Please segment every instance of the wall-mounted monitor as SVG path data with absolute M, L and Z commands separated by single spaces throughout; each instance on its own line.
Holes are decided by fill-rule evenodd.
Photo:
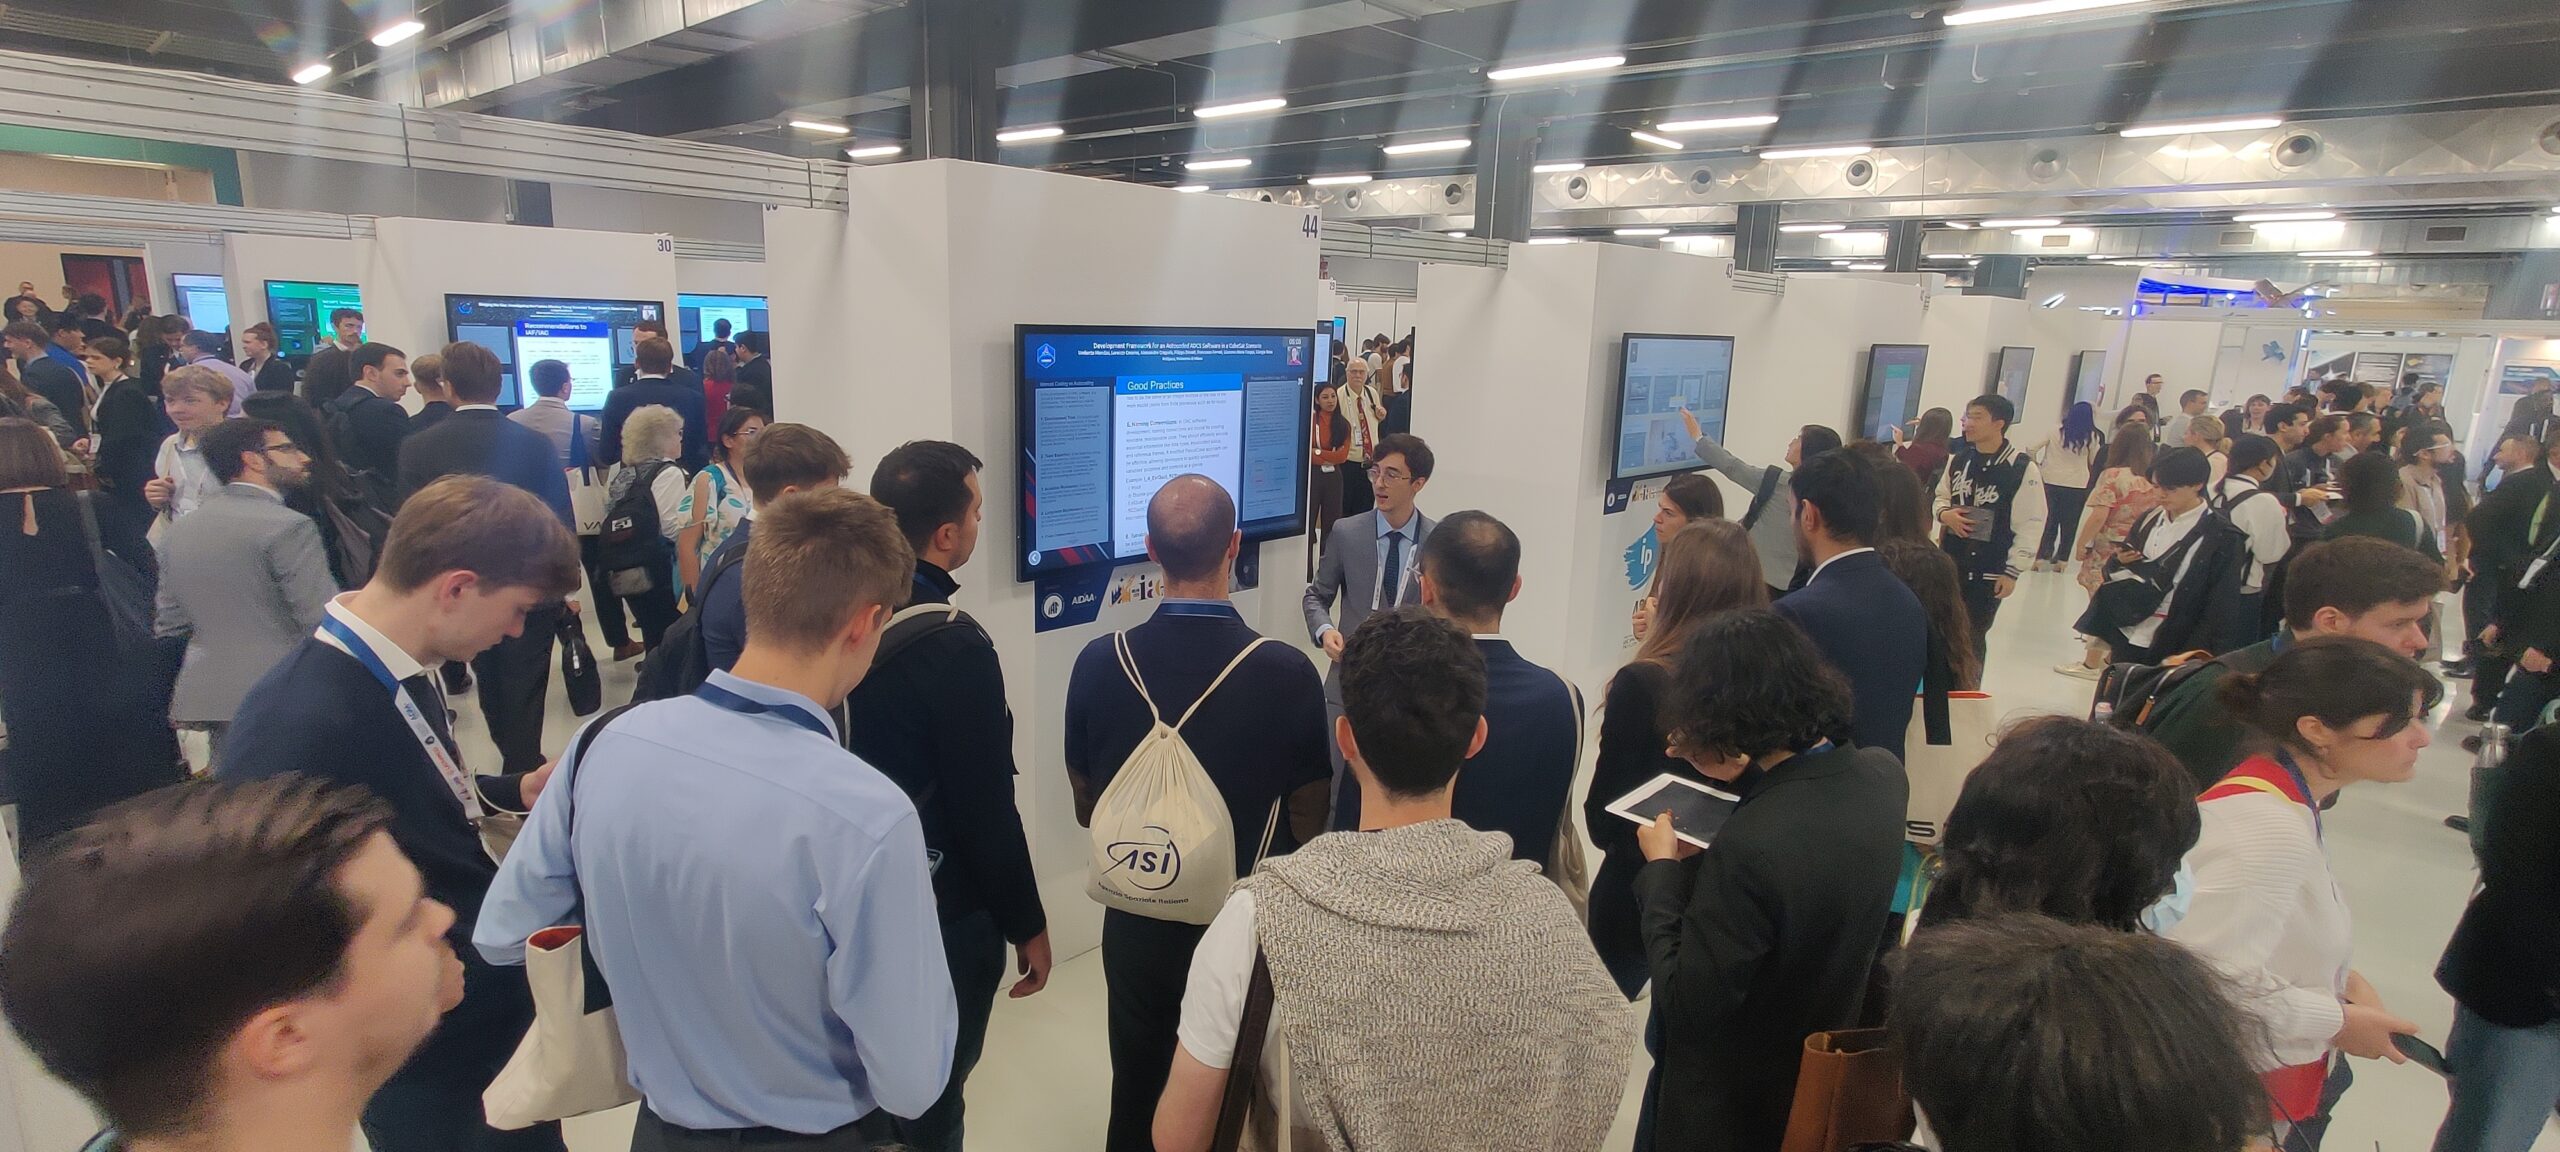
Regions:
M 2104 376 L 2107 354 L 2105 350 L 2092 350 L 2074 353 L 2072 386 L 2065 400 L 2065 408 L 2083 402 L 2091 404 L 2094 409 L 2102 405 L 2104 389 Z M 2102 420 L 2106 414 L 2100 413 Z
M 534 397 L 519 394 L 523 368 L 543 360 L 560 360 L 570 368 L 570 408 L 582 411 L 600 411 L 621 369 L 633 363 L 637 324 L 644 320 L 663 320 L 663 303 L 647 301 L 447 294 L 448 339 L 480 344 L 497 355 L 503 372 L 499 406 L 522 407 Z
M 1991 386 L 1985 391 L 1995 391 L 2010 401 L 2013 413 L 2022 411 L 2030 382 L 2034 351 L 2031 347 L 2007 346 L 2000 350 L 1995 360 Z
M 1087 565 L 1143 561 L 1146 506 L 1165 481 L 1187 472 L 1218 480 L 1236 501 L 1240 529 L 1248 543 L 1300 534 L 1304 529 L 1315 341 L 1309 329 L 1151 328 L 1022 325 L 1016 327 L 1018 494 L 1017 579 Z
M 172 273 L 172 286 L 177 312 L 189 318 L 194 329 L 220 334 L 228 332 L 231 324 L 227 294 L 223 277 L 216 274 Z
M 1683 410 L 1695 414 L 1708 437 L 1723 440 L 1735 345 L 1732 337 L 1629 333 L 1624 338 L 1619 373 L 1612 479 L 1629 480 L 1695 470 L 1702 467 L 1682 417 Z
M 1330 321 L 1322 321 L 1315 328 L 1312 383 L 1319 386 L 1331 383 L 1331 362 L 1330 350 L 1333 329 Z
M 316 350 L 334 338 L 328 316 L 338 309 L 363 309 L 358 286 L 341 283 L 269 280 L 264 283 L 268 321 L 277 330 L 280 353 L 299 368 Z
M 1909 424 L 1918 418 L 1928 348 L 1924 345 L 1878 344 L 1871 347 L 1861 392 L 1858 436 L 1882 443 L 1891 443 L 1891 426 Z
M 677 300 L 679 353 L 687 364 L 699 367 L 701 346 L 718 340 L 718 322 L 728 321 L 730 338 L 747 331 L 769 331 L 767 297 L 761 296 L 718 295 L 679 293 Z

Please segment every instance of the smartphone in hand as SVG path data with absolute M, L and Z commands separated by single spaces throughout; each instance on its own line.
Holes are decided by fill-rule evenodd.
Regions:
M 2449 1063 L 2441 1051 L 2428 1042 L 2414 1035 L 2394 1033 L 2391 1038 L 2394 1047 L 2411 1062 L 2447 1078 L 2453 1075 Z

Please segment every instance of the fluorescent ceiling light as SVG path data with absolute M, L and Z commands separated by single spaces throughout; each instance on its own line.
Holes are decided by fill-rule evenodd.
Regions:
M 1924 255 L 1924 259 L 1950 261 L 1961 261 L 1970 259 L 1969 254 L 1959 253 L 1930 253 Z
M 1945 227 L 1955 230 L 1971 230 L 1976 226 L 1972 223 L 1960 221 L 1945 221 Z
M 1344 174 L 1312 177 L 1307 180 L 1307 185 L 1319 187 L 1366 184 L 1374 178 L 1367 174 Z
M 1857 263 L 1849 266 L 1851 271 L 1885 271 L 1887 266 L 1882 263 Z
M 309 85 L 331 74 L 333 70 L 326 62 L 313 62 L 290 74 L 293 82 L 299 85 Z
M 1217 171 L 1241 169 L 1251 165 L 1251 158 L 1233 157 L 1226 158 L 1186 161 L 1185 168 L 1190 171 Z
M 1884 233 L 1872 230 L 1833 230 L 1823 234 L 1823 239 L 1837 241 L 1880 236 Z
M 1801 234 L 1808 233 L 1827 233 L 1841 231 L 1846 226 L 1836 223 L 1805 223 L 1801 224 L 1781 224 L 1778 230 L 1783 233 Z
M 1970 7 L 1946 14 L 1943 18 L 1944 25 L 1955 27 L 2071 14 L 2129 6 L 2146 0 L 2028 0 L 2024 2 L 1993 4 Z
M 852 130 L 848 127 L 833 123 L 796 119 L 788 122 L 789 127 L 800 130 L 837 135 L 849 135 Z
M 1857 262 L 1846 259 L 1835 259 L 1830 262 L 1832 266 L 1844 268 L 1848 267 Z
M 1287 107 L 1288 101 L 1284 98 L 1273 97 L 1218 105 L 1197 107 L 1192 115 L 1200 119 L 1214 119 L 1280 110 Z
M 409 19 L 394 24 L 379 31 L 372 35 L 371 42 L 378 47 L 391 47 L 418 35 L 426 29 L 423 23 L 414 19 Z
M 1556 162 L 1533 165 L 1533 172 L 1539 174 L 1568 173 L 1585 170 L 1586 164 L 1578 161 Z M 2554 208 L 2555 213 L 2560 213 L 2560 208 Z
M 1872 150 L 1872 145 L 1860 144 L 1856 145 L 1826 146 L 1764 150 L 1757 155 L 1764 160 L 1775 160 L 1841 157 L 1860 155 Z
M 2377 252 L 2370 250 L 2338 250 L 2336 251 L 2317 251 L 2300 253 L 2299 255 L 2306 258 L 2358 258 L 2375 256 Z
M 2023 238 L 2035 239 L 2050 236 L 2062 236 L 2074 241 L 2085 241 L 2094 237 L 2094 230 L 2083 228 L 2047 228 L 2043 229 L 2017 229 L 2013 234 Z
M 1173 192 L 1188 194 L 1205 192 L 1210 189 L 1208 184 L 1186 184 L 1172 188 Z
M 1671 230 L 1666 227 L 1628 227 L 1615 229 L 1613 234 L 1622 237 L 1654 237 L 1667 236 Z
M 997 132 L 996 139 L 998 143 L 1014 143 L 1058 138 L 1064 135 L 1065 131 L 1062 127 L 1052 126 L 1011 129 Z
M 1997 229 L 2015 229 L 2046 228 L 2058 226 L 2062 222 L 2057 218 L 2035 218 L 2031 219 L 1995 219 L 1983 221 L 1981 227 Z
M 1457 239 L 1463 239 L 1468 237 L 1468 233 L 1464 231 L 1449 231 L 1443 234 L 1448 238 Z
M 2205 133 L 2272 129 L 2281 126 L 2284 121 L 2278 117 L 2254 117 L 2227 120 L 2168 123 L 2128 127 L 2120 131 L 2119 135 L 2126 138 L 2140 138 Z
M 1422 141 L 1389 145 L 1382 148 L 1385 154 L 1393 156 L 1454 152 L 1461 151 L 1471 147 L 1472 141 L 1464 138 Z
M 2332 211 L 2286 211 L 2241 214 L 2232 219 L 2237 223 L 2272 223 L 2322 221 L 2335 219 L 2337 214 Z
M 878 144 L 849 147 L 844 152 L 851 159 L 874 159 L 897 155 L 903 152 L 903 144 Z
M 1486 74 L 1489 80 L 1498 82 L 1607 71 L 1622 67 L 1627 61 L 1623 55 L 1603 56 L 1495 69 Z
M 1656 147 L 1677 150 L 1687 146 L 1677 140 L 1640 130 L 1631 130 L 1629 134 L 1633 140 Z
M 1526 243 L 1537 246 L 1560 245 L 1578 243 L 1577 238 L 1565 237 L 1533 237 Z
M 1673 133 L 1726 130 L 1769 126 L 1778 123 L 1779 117 L 1772 115 L 1753 115 L 1666 122 L 1653 126 L 1660 132 Z

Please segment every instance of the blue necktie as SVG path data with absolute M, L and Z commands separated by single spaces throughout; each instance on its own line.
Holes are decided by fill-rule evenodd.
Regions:
M 1396 607 L 1400 600 L 1401 582 L 1401 531 L 1389 533 L 1385 564 L 1373 609 L 1386 610 Z

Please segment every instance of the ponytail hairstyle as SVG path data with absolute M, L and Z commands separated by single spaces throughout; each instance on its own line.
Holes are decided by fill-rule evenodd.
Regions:
M 2297 751 L 2312 751 L 2298 729 L 2302 718 L 2315 718 L 2335 730 L 2372 716 L 2385 719 L 2372 738 L 2385 738 L 2398 733 L 2441 702 L 2444 692 L 2441 682 L 2415 662 L 2373 641 L 2345 636 L 2304 639 L 2287 648 L 2262 673 L 2228 675 L 2217 689 L 2220 702 L 2233 716 L 2268 739 Z

